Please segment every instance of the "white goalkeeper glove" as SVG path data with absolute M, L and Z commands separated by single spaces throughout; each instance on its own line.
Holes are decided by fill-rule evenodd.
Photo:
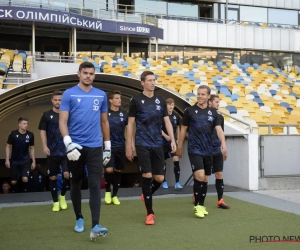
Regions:
M 104 141 L 104 145 L 103 158 L 103 164 L 105 167 L 110 160 L 111 158 L 111 141 Z
M 71 136 L 66 136 L 63 138 L 66 148 L 67 152 L 67 156 L 70 161 L 77 161 L 79 158 L 81 154 L 81 153 L 78 151 L 82 149 L 82 146 L 73 142 L 72 141 L 70 137 Z

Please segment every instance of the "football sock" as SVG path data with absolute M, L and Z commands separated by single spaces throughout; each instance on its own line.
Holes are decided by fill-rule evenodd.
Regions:
M 57 185 L 57 180 L 51 180 L 50 178 L 49 182 L 49 186 L 51 194 L 53 201 L 54 202 L 58 202 L 58 198 Z
M 180 176 L 180 168 L 179 161 L 175 161 L 174 164 L 174 169 L 175 179 L 176 183 L 179 182 Z
M 152 199 L 151 182 L 151 178 L 148 178 L 142 177 L 142 191 L 144 198 L 145 205 L 147 210 L 147 215 L 152 214 L 154 214 L 152 207 Z

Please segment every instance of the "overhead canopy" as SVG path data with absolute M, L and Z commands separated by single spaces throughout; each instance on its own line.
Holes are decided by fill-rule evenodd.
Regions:
M 56 90 L 64 91 L 66 89 L 78 84 L 78 78 L 77 74 L 69 74 L 41 79 L 24 84 L 0 94 L 0 121 L 10 114 L 27 106 L 36 105 L 43 102 L 48 99 L 52 92 Z M 101 89 L 107 92 L 113 90 L 119 90 L 122 94 L 122 103 L 124 107 L 129 104 L 131 97 L 141 93 L 142 87 L 139 80 L 123 76 L 101 73 L 96 75 L 93 86 Z M 182 116 L 185 109 L 191 105 L 188 102 L 184 100 L 165 89 L 156 86 L 155 94 L 168 98 L 174 98 L 176 105 L 175 112 Z

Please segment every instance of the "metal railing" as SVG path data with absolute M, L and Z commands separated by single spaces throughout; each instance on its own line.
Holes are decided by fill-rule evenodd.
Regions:
M 93 18 L 101 19 L 106 20 L 116 20 L 130 22 L 147 24 L 151 25 L 158 26 L 157 17 L 162 17 L 164 14 L 154 9 L 146 8 L 141 6 L 129 5 L 107 3 L 106 1 L 88 0 L 83 1 L 83 0 L 35 0 L 0 0 L 0 6 L 24 7 L 51 10 L 58 11 L 85 16 Z M 155 19 L 148 17 L 152 14 L 158 15 Z
M 75 63 L 77 58 L 78 60 L 80 57 L 69 56 L 53 55 L 47 55 L 39 54 L 35 54 L 33 57 L 35 61 L 50 62 L 67 63 Z
M 217 23 L 241 25 L 246 25 L 262 27 L 298 29 L 298 25 L 274 23 L 269 23 L 241 20 L 198 17 L 174 15 L 168 15 L 157 10 L 136 5 L 126 5 L 114 3 L 110 3 L 103 0 L 99 1 L 95 0 L 39 0 L 0 0 L 0 5 L 4 6 L 23 7 L 44 9 L 60 11 L 99 19 L 110 20 L 118 20 L 130 22 L 134 22 L 154 25 L 158 27 L 158 19 L 165 19 L 185 21 Z
M 290 128 L 293 127 L 299 127 L 300 125 L 300 124 L 258 124 L 258 127 L 267 127 L 268 129 L 268 135 L 272 135 L 272 128 L 274 127 L 278 127 L 282 128 L 286 127 L 287 129 L 287 134 L 285 135 L 290 135 Z M 286 134 L 281 134 L 284 135 Z M 294 133 L 293 135 L 295 135 Z

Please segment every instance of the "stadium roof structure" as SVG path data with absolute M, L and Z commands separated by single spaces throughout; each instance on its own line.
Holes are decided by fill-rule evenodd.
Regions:
M 53 91 L 58 90 L 64 91 L 66 89 L 78 84 L 78 77 L 76 73 L 72 74 L 67 74 L 35 80 L 19 86 L 5 92 L 0 95 L 0 121 L 10 114 L 27 106 L 37 105 L 44 102 L 50 97 Z M 143 89 L 140 80 L 135 79 L 124 76 L 110 74 L 100 73 L 96 75 L 93 85 L 94 86 L 107 92 L 113 90 L 119 90 L 122 94 L 122 102 L 123 106 L 128 106 L 131 98 L 135 95 L 141 93 Z M 175 111 L 180 116 L 182 116 L 185 109 L 191 105 L 189 103 L 177 95 L 167 90 L 157 86 L 155 90 L 155 94 L 168 98 L 174 98 L 176 105 Z

